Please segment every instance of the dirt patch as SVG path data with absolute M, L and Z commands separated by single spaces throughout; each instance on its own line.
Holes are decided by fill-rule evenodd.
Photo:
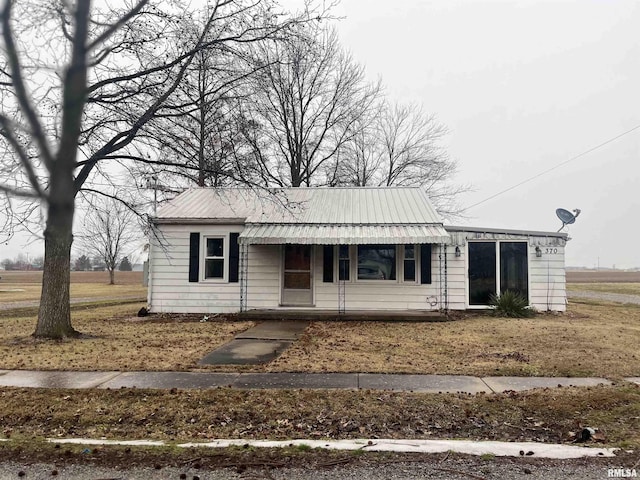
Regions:
M 500 359 L 505 361 L 512 360 L 518 362 L 528 363 L 530 359 L 527 355 L 525 355 L 520 352 L 511 352 L 507 353 L 486 353 L 478 355 L 479 358 L 493 358 Z
M 612 458 L 585 458 L 570 460 L 555 460 L 526 457 L 517 458 L 463 455 L 450 452 L 441 454 L 391 453 L 364 452 L 360 450 L 348 452 L 293 447 L 278 449 L 256 449 L 248 446 L 222 449 L 192 449 L 128 447 L 110 447 L 89 448 L 73 446 L 56 448 L 52 445 L 32 440 L 18 445 L 0 445 L 0 460 L 3 464 L 6 478 L 17 478 L 20 471 L 24 471 L 26 478 L 55 478 L 52 474 L 53 470 L 72 465 L 77 478 L 102 479 L 140 478 L 153 478 L 154 474 L 167 478 L 185 478 L 189 479 L 208 478 L 212 471 L 226 468 L 225 472 L 216 472 L 215 478 L 241 478 L 249 480 L 267 480 L 277 478 L 329 478 L 339 479 L 368 478 L 494 478 L 509 479 L 522 478 L 529 473 L 535 473 L 535 478 L 565 478 L 569 475 L 576 478 L 604 478 L 612 463 Z M 630 466 L 637 462 L 637 455 L 621 452 L 612 464 Z M 99 467 L 114 468 L 112 472 L 96 471 Z M 147 469 L 136 475 L 130 468 Z M 38 461 L 47 465 L 34 465 Z
M 218 322 L 238 321 L 237 315 L 231 314 L 179 314 L 157 313 L 153 313 L 146 316 L 134 316 L 122 319 L 123 321 L 127 321 L 139 323 L 195 323 Z

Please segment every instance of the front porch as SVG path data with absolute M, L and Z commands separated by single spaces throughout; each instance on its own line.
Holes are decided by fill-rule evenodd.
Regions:
M 296 320 L 319 321 L 386 321 L 409 322 L 443 322 L 451 320 L 445 313 L 437 311 L 416 310 L 394 311 L 385 311 L 349 310 L 344 313 L 340 313 L 336 310 L 309 308 L 311 309 L 295 308 L 282 308 L 278 309 L 254 309 L 237 313 L 239 319 L 248 320 Z

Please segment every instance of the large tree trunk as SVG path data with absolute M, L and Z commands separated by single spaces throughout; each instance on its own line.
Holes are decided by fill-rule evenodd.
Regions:
M 73 172 L 76 167 L 76 162 L 81 125 L 87 91 L 87 58 L 88 54 L 86 46 L 90 14 L 90 0 L 76 2 L 75 16 L 75 30 L 72 41 L 71 59 L 64 75 L 62 121 L 59 148 L 54 159 L 49 159 L 45 164 L 50 174 L 47 198 L 47 219 L 45 231 L 45 254 L 41 298 L 37 325 L 33 336 L 57 339 L 80 336 L 71 324 L 70 307 L 70 254 L 73 237 L 73 224 L 76 189 Z
M 69 293 L 70 279 L 70 254 L 73 237 L 72 230 L 74 211 L 74 199 L 72 187 L 72 179 L 70 175 L 66 183 L 66 188 L 58 189 L 54 188 L 48 207 L 47 223 L 44 234 L 45 238 L 45 257 L 42 284 L 41 298 L 36 329 L 33 335 L 39 337 L 58 339 L 69 337 L 76 337 L 80 334 L 72 327 L 70 313 L 70 297 Z
M 114 285 L 115 283 L 115 267 L 111 268 L 109 268 L 109 279 L 110 279 L 109 283 L 110 285 Z

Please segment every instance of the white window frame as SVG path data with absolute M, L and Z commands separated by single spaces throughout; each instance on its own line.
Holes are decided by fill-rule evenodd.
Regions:
M 334 283 L 337 282 L 354 283 L 353 268 L 353 245 L 336 245 L 334 249 L 334 270 L 336 274 L 334 278 Z M 346 246 L 348 250 L 349 271 L 349 280 L 340 280 L 340 246 Z
M 229 245 L 229 235 L 210 235 L 202 235 L 202 246 L 203 244 L 201 259 L 201 281 L 209 283 L 224 283 L 228 282 Z M 206 261 L 209 259 L 223 259 L 223 277 L 206 277 Z M 222 239 L 223 243 L 223 257 L 215 256 L 207 256 L 207 239 Z
M 406 244 L 401 244 L 403 245 L 399 245 L 401 253 L 400 268 L 397 270 L 401 271 L 401 277 L 399 278 L 400 282 L 409 285 L 414 285 L 419 284 L 419 280 L 422 273 L 420 268 L 421 264 L 419 260 L 420 260 L 420 246 L 417 244 L 408 244 L 413 246 L 414 252 L 414 280 L 404 280 L 404 271 L 405 261 L 410 259 L 406 259 L 405 255 L 406 249 Z
M 346 245 L 349 250 L 349 280 L 344 280 L 345 283 L 362 283 L 366 284 L 371 283 L 382 285 L 402 284 L 411 285 L 419 285 L 421 272 L 420 267 L 420 244 L 411 244 L 414 248 L 415 276 L 415 280 L 404 280 L 405 244 L 394 244 L 396 251 L 396 280 L 366 279 L 359 279 L 357 275 L 358 271 L 357 258 L 358 247 L 361 245 L 376 245 L 374 244 L 359 244 L 355 245 Z M 340 245 L 334 245 L 334 278 L 333 283 L 340 282 L 339 276 L 340 274 Z

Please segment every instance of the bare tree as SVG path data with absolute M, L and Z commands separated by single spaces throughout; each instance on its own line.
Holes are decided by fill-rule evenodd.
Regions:
M 423 186 L 439 212 L 446 217 L 456 216 L 460 209 L 456 203 L 456 197 L 469 188 L 452 183 L 458 165 L 447 153 L 441 143 L 447 132 L 446 127 L 438 122 L 434 116 L 426 113 L 418 106 L 414 104 L 402 105 L 385 102 L 371 115 L 365 117 L 356 134 L 352 136 L 345 149 L 344 157 L 338 165 L 334 184 L 365 186 L 369 185 L 384 186 Z
M 152 175 L 157 183 L 154 188 L 165 189 L 167 185 L 187 186 L 192 185 L 217 187 L 234 183 L 240 177 L 233 157 L 234 145 L 238 140 L 239 133 L 234 121 L 235 98 L 242 84 L 251 73 L 245 58 L 244 46 L 214 45 L 210 48 L 198 51 L 179 85 L 156 116 L 145 127 L 145 138 L 147 147 L 158 151 L 158 155 L 165 161 L 163 165 L 151 165 L 151 171 L 147 170 L 147 175 Z M 195 18 L 185 25 L 183 35 L 196 37 L 201 29 L 203 20 Z
M 35 336 L 54 338 L 78 336 L 71 323 L 69 301 L 70 255 L 76 198 L 79 192 L 103 190 L 95 181 L 112 181 L 110 165 L 128 160 L 162 164 L 161 160 L 154 159 L 136 142 L 145 135 L 144 126 L 161 111 L 167 100 L 177 89 L 198 52 L 222 44 L 232 45 L 253 41 L 286 31 L 294 20 L 281 18 L 267 0 L 216 0 L 196 38 L 182 35 L 184 23 L 190 12 L 180 1 L 155 3 L 151 0 L 140 0 L 127 7 L 111 7 L 109 1 L 92 8 L 90 0 L 36 2 L 5 0 L 0 15 L 3 42 L 4 64 L 0 59 L 0 134 L 2 142 L 0 168 L 6 175 L 0 183 L 0 191 L 42 205 L 46 222 L 44 230 L 45 252 L 42 293 Z
M 141 237 L 141 232 L 136 223 L 137 216 L 121 202 L 109 198 L 99 197 L 98 199 L 94 199 L 84 217 L 81 228 L 76 236 L 83 250 L 100 259 L 109 273 L 109 284 L 114 285 L 114 273 L 120 261 L 128 254 L 132 244 Z
M 379 85 L 368 84 L 365 80 L 363 67 L 355 63 L 349 54 L 340 47 L 336 32 L 320 24 L 308 24 L 299 28 L 297 34 L 283 39 L 270 39 L 254 46 L 254 58 L 260 68 L 255 77 L 254 94 L 244 108 L 243 118 L 252 120 L 243 122 L 243 134 L 251 148 L 256 169 L 255 174 L 267 184 L 294 187 L 328 183 L 327 177 L 332 175 L 332 163 L 354 133 L 354 127 L 374 102 L 379 92 Z

